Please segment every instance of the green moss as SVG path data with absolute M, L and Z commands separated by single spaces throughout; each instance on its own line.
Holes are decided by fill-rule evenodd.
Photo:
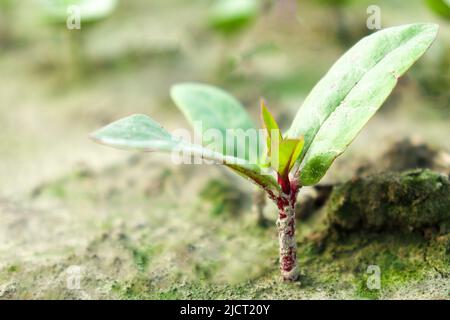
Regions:
M 338 237 L 334 235 L 317 242 L 310 242 L 302 244 L 299 249 L 300 263 L 306 275 L 302 281 L 303 286 L 318 286 L 323 285 L 348 292 L 354 291 L 349 297 L 375 299 L 387 297 L 402 289 L 424 281 L 432 274 L 436 274 L 432 266 L 424 259 L 424 254 L 429 246 L 428 240 L 418 234 L 404 232 L 392 233 L 366 232 L 355 232 Z M 380 275 L 380 289 L 371 289 L 367 282 L 379 269 Z
M 394 219 L 387 213 L 383 214 L 381 223 L 373 223 L 375 217 L 365 218 L 363 214 L 373 215 L 370 210 L 379 210 L 377 196 L 387 197 L 388 191 L 372 195 L 369 181 L 379 181 L 373 177 L 363 183 L 350 182 L 336 188 L 322 215 L 330 214 L 330 222 L 325 227 L 321 237 L 305 238 L 299 243 L 298 259 L 302 274 L 300 283 L 288 284 L 280 280 L 277 257 L 277 235 L 274 221 L 273 228 L 260 229 L 248 215 L 243 215 L 237 219 L 213 219 L 197 209 L 198 203 L 189 198 L 182 207 L 174 205 L 167 199 L 172 199 L 164 192 L 157 197 L 146 194 L 149 179 L 154 186 L 155 179 L 145 177 L 145 183 L 136 182 L 131 189 L 127 183 L 142 174 L 142 166 L 122 169 L 132 173 L 118 181 L 117 176 L 121 171 L 95 175 L 95 179 L 78 177 L 64 184 L 67 199 L 63 200 L 79 215 L 87 210 L 85 205 L 95 200 L 101 210 L 103 205 L 110 209 L 107 216 L 96 226 L 91 225 L 91 212 L 85 224 L 95 232 L 84 252 L 78 252 L 55 264 L 37 266 L 13 272 L 6 267 L 0 270 L 0 280 L 8 286 L 0 287 L 6 297 L 29 298 L 55 298 L 82 299 L 86 297 L 130 299 L 306 299 L 311 298 L 378 299 L 404 297 L 421 297 L 429 293 L 429 297 L 441 297 L 448 292 L 448 232 L 436 216 L 431 215 L 432 225 L 402 216 L 395 223 L 415 224 L 417 233 L 404 226 L 396 229 L 384 219 Z M 246 202 L 247 196 L 229 182 L 221 179 L 207 183 L 203 188 L 206 206 L 226 203 L 231 208 L 221 214 L 246 212 L 247 208 L 228 200 L 234 197 L 221 197 L 222 192 L 236 194 Z M 430 197 L 441 196 L 439 187 L 434 183 L 442 178 L 433 173 L 394 175 L 394 181 L 414 181 L 420 189 L 405 188 L 428 193 Z M 69 291 L 65 286 L 65 269 L 71 265 L 81 265 L 87 271 L 82 281 L 83 291 Z M 429 199 L 411 195 L 408 191 L 405 197 L 390 197 L 389 207 L 406 209 L 408 205 L 424 206 Z M 366 286 L 370 275 L 367 268 L 372 265 L 379 266 L 381 274 L 381 290 L 371 290 Z M 354 210 L 362 205 L 364 192 L 370 204 L 357 215 Z M 111 183 L 118 190 L 112 198 L 108 196 Z M 174 175 L 166 178 L 168 183 L 173 184 Z M 40 289 L 36 291 L 30 290 L 37 282 Z M 320 232 L 318 226 L 313 226 L 314 235 Z M 97 198 L 89 197 L 87 191 L 97 194 Z M 299 239 L 312 233 L 299 233 Z M 182 181 L 190 191 L 193 187 Z M 380 175 L 385 181 L 391 176 Z M 61 279 L 58 283 L 47 279 Z M 427 176 L 433 178 L 430 186 Z M 54 198 L 47 193 L 43 197 Z M 276 207 L 269 208 L 275 213 Z M 381 190 L 380 184 L 374 183 Z
M 144 271 L 147 267 L 149 263 L 151 257 L 154 253 L 155 251 L 153 247 L 151 246 L 145 246 L 147 247 L 137 248 L 131 248 L 132 253 L 134 262 L 139 271 Z
M 440 229 L 448 226 L 450 219 L 450 183 L 448 177 L 428 170 L 413 170 L 402 173 L 385 173 L 364 178 L 359 178 L 346 183 L 335 188 L 326 207 L 329 214 L 329 219 L 332 229 L 346 230 L 347 231 L 364 229 L 371 230 L 400 230 L 409 231 L 413 230 L 424 231 L 428 228 L 432 227 Z
M 211 206 L 210 211 L 212 215 L 224 215 L 222 214 L 239 215 L 249 204 L 250 200 L 248 196 L 244 193 L 235 185 L 224 179 L 212 179 L 204 186 L 200 193 L 200 198 L 205 202 Z
M 73 197 L 73 193 L 70 189 L 71 184 L 76 183 L 85 179 L 93 177 L 93 172 L 86 168 L 78 168 L 72 172 L 68 175 L 56 180 L 49 183 L 45 183 L 35 188 L 32 193 L 32 197 L 48 196 L 60 199 L 67 199 L 70 192 Z
M 65 181 L 61 181 L 53 183 L 52 184 L 45 187 L 43 191 L 44 192 L 53 197 L 62 199 L 66 197 L 67 194 L 65 186 Z
M 444 276 L 450 276 L 450 234 L 447 233 L 446 235 L 441 235 L 436 237 L 432 239 L 426 253 L 426 259 L 429 264 L 438 272 Z
M 386 251 L 379 254 L 375 266 L 379 267 L 380 275 L 380 288 L 370 288 L 368 284 L 369 277 L 373 277 L 373 273 L 366 272 L 357 278 L 357 288 L 355 294 L 358 297 L 364 298 L 377 299 L 388 293 L 396 290 L 402 287 L 417 283 L 423 280 L 429 268 L 419 255 L 416 262 L 414 257 L 403 257 L 396 252 Z M 417 253 L 420 255 L 420 251 Z
M 7 272 L 10 273 L 15 273 L 20 271 L 20 266 L 15 264 L 12 265 L 11 264 L 8 268 L 7 266 Z
M 119 293 L 119 295 L 122 299 L 131 300 L 149 299 L 151 294 L 154 290 L 151 285 L 151 282 L 149 278 L 142 275 L 141 276 L 135 277 L 132 281 L 121 284 L 123 285 L 116 284 L 115 291 Z
M 195 273 L 200 280 L 206 280 L 211 279 L 213 275 L 218 268 L 219 266 L 217 261 L 210 260 L 206 260 L 206 261 L 199 262 L 194 265 L 194 269 Z

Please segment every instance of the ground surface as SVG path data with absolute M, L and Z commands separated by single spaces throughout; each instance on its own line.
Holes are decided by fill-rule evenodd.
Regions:
M 335 38 L 334 15 L 327 8 L 303 7 L 298 22 L 292 23 L 290 15 L 282 11 L 270 12 L 237 37 L 224 38 L 205 27 L 204 1 L 170 1 L 151 4 L 147 1 L 131 1 L 108 20 L 86 31 L 85 50 L 89 64 L 86 74 L 73 78 L 67 70 L 67 44 L 58 31 L 47 26 L 24 4 L 17 8 L 11 32 L 15 40 L 3 50 L 0 59 L 0 131 L 0 298 L 134 299 L 139 298 L 171 299 L 176 298 L 272 298 L 288 299 L 311 298 L 417 298 L 448 299 L 450 287 L 448 264 L 448 230 L 431 230 L 431 237 L 423 232 L 365 231 L 355 230 L 324 240 L 316 235 L 327 229 L 324 223 L 330 213 L 327 207 L 299 225 L 299 259 L 303 275 L 300 283 L 288 284 L 280 282 L 277 267 L 277 240 L 275 226 L 275 207 L 270 203 L 264 213 L 274 227 L 261 228 L 251 210 L 252 187 L 218 167 L 173 166 L 166 156 L 152 155 L 137 156 L 96 145 L 87 138 L 89 132 L 115 119 L 134 113 L 147 113 L 171 129 L 188 126 L 168 98 L 170 84 L 187 80 L 204 81 L 225 87 L 239 97 L 257 120 L 257 100 L 263 95 L 285 127 L 311 87 L 345 49 Z M 422 63 L 403 79 L 393 95 L 334 166 L 322 183 L 340 183 L 352 178 L 360 166 L 374 161 L 397 140 L 413 136 L 440 150 L 450 149 L 448 100 L 428 95 L 420 89 L 421 70 L 438 60 L 449 34 L 449 25 L 436 18 L 419 4 L 402 8 L 402 1 L 380 1 L 385 26 L 418 21 L 436 21 L 442 25 L 439 39 Z M 381 290 L 370 290 L 367 286 L 372 264 L 381 270 Z M 203 191 L 212 184 L 225 189 L 233 201 L 215 197 Z M 346 17 L 365 17 L 366 4 L 346 10 Z M 77 266 L 81 271 L 80 290 L 69 286 Z M 227 65 L 228 57 L 233 57 L 232 69 L 226 72 L 217 66 Z

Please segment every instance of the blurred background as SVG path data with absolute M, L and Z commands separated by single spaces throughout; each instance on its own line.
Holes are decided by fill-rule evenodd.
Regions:
M 416 22 L 434 22 L 440 25 L 439 36 L 429 51 L 402 79 L 392 95 L 343 156 L 334 165 L 322 183 L 341 182 L 351 178 L 362 164 L 375 160 L 395 143 L 406 138 L 443 151 L 450 149 L 450 23 L 449 8 L 445 1 L 403 0 L 301 0 L 216 0 L 136 0 L 34 1 L 0 0 L 0 297 L 108 298 L 113 297 L 205 297 L 204 285 L 215 282 L 228 284 L 261 277 L 276 267 L 276 235 L 272 229 L 257 229 L 250 213 L 252 188 L 218 168 L 176 167 L 163 155 L 136 155 L 100 146 L 87 139 L 90 132 L 112 121 L 134 113 L 148 114 L 170 130 L 189 126 L 168 96 L 171 85 L 185 81 L 205 82 L 224 88 L 239 98 L 258 123 L 258 100 L 263 96 L 283 128 L 287 128 L 308 92 L 338 58 L 362 37 L 371 33 L 365 24 L 374 12 L 366 12 L 371 4 L 380 9 L 381 28 Z M 71 291 L 64 286 L 64 270 L 71 265 L 80 265 L 88 271 L 85 290 Z M 81 16 L 81 29 L 68 30 L 67 21 L 75 12 L 66 10 L 73 3 L 80 5 L 86 14 Z M 271 205 L 266 212 L 268 219 L 276 220 Z M 225 284 L 223 290 L 210 295 L 228 297 Z M 207 283 L 198 287 L 198 278 Z M 221 213 L 231 211 L 231 217 Z

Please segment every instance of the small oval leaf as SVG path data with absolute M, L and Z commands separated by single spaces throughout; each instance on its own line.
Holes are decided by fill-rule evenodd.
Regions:
M 157 122 L 145 115 L 138 114 L 127 117 L 114 122 L 102 128 L 91 134 L 91 138 L 102 144 L 121 149 L 128 149 L 148 152 L 157 151 L 169 153 L 170 152 L 182 152 L 189 155 L 198 156 L 204 159 L 212 160 L 219 164 L 223 164 L 227 166 L 231 169 L 248 178 L 267 190 L 278 191 L 278 186 L 275 180 L 272 176 L 264 174 L 263 169 L 257 165 L 248 163 L 246 160 L 228 156 L 189 142 L 180 139 L 172 135 L 167 131 Z
M 202 145 L 207 145 L 216 151 L 227 155 L 239 157 L 247 160 L 252 159 L 251 163 L 257 163 L 259 152 L 261 149 L 258 131 L 250 117 L 244 108 L 238 100 L 226 92 L 218 88 L 209 85 L 194 83 L 185 83 L 174 85 L 171 90 L 171 96 L 175 103 L 183 113 L 194 128 L 198 131 L 197 127 L 199 123 L 203 132 L 207 130 L 218 130 L 223 138 L 222 143 L 219 139 L 210 141 L 204 140 Z M 229 134 L 239 136 L 244 139 L 246 135 L 252 138 L 254 146 L 251 148 L 250 143 L 247 144 L 239 139 L 227 139 L 227 130 Z

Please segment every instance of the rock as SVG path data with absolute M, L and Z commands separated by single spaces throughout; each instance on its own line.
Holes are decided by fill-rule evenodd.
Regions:
M 356 179 L 335 187 L 326 206 L 330 228 L 339 231 L 359 231 L 363 230 L 384 231 L 419 231 L 424 232 L 435 229 L 445 232 L 449 230 L 450 222 L 450 182 L 447 176 L 425 169 L 418 169 L 399 173 L 385 173 Z

